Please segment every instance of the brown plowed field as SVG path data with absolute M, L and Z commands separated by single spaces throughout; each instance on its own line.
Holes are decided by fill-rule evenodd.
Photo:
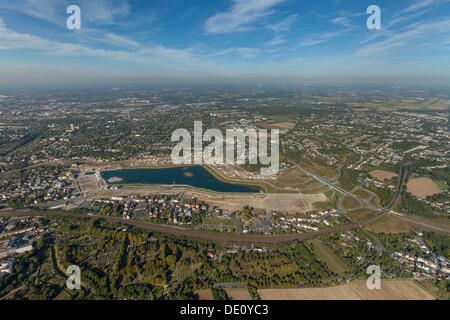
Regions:
M 429 178 L 417 178 L 409 181 L 407 185 L 407 190 L 416 197 L 424 199 L 428 196 L 430 196 L 441 193 L 442 191 L 439 187 L 434 181 Z
M 433 296 L 418 286 L 412 280 L 382 280 L 380 290 L 369 290 L 366 285 L 366 281 L 361 281 L 336 287 L 322 288 L 288 289 L 264 289 L 258 290 L 260 296 L 262 300 L 436 300 Z
M 393 177 L 397 177 L 398 175 L 395 173 L 383 170 L 376 170 L 369 172 L 369 174 L 377 179 L 377 180 L 382 181 L 392 179 Z
M 233 300 L 252 300 L 251 297 L 247 288 L 228 288 L 226 289 L 225 289 L 228 296 Z

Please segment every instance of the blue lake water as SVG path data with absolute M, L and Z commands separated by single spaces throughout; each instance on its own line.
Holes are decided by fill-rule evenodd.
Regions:
M 160 185 L 188 185 L 194 187 L 220 192 L 254 193 L 258 193 L 263 190 L 256 186 L 236 184 L 227 183 L 219 180 L 201 166 L 188 166 L 186 167 L 180 167 L 157 169 L 124 169 L 112 171 L 105 171 L 100 174 L 109 185 L 125 184 Z M 121 178 L 120 182 L 113 182 L 107 181 L 112 178 Z

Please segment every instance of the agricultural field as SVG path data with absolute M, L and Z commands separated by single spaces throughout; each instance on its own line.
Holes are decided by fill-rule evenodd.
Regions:
M 376 233 L 396 234 L 401 233 L 408 233 L 413 230 L 430 231 L 434 231 L 419 224 L 422 223 L 433 226 L 450 230 L 450 222 L 445 218 L 431 218 L 419 216 L 408 215 L 408 219 L 419 222 L 418 224 L 414 223 L 414 224 L 401 220 L 390 215 L 387 215 L 378 220 L 371 224 L 366 226 L 365 228 L 370 231 Z
M 446 181 L 440 180 L 438 180 L 434 182 L 439 186 L 437 187 L 441 188 L 443 190 L 447 190 L 449 187 Z
M 295 169 L 289 169 L 282 173 L 274 184 L 276 187 L 283 188 L 293 188 L 298 190 L 303 193 L 314 193 L 325 190 L 323 184 L 312 178 L 307 176 Z
M 259 126 L 265 129 L 281 129 L 279 130 L 288 129 L 290 130 L 295 128 L 296 124 L 296 122 L 263 122 L 265 123 L 260 123 Z
M 369 102 L 361 104 L 362 103 L 348 103 L 349 106 L 360 107 L 358 108 L 364 107 L 361 111 L 373 110 L 384 111 L 406 110 L 415 111 L 422 111 L 431 110 L 444 111 L 448 109 L 447 103 L 448 103 L 447 99 L 436 98 L 432 97 L 433 98 L 417 99 L 418 98 L 404 99 L 399 97 L 384 101 L 383 103 L 375 103 Z
M 316 162 L 305 162 L 301 164 L 303 164 L 305 168 L 306 168 L 318 175 L 324 177 L 328 179 L 332 179 L 338 175 L 338 172 L 332 168 L 329 167 L 324 165 L 319 164 Z
M 391 179 L 398 176 L 398 174 L 389 171 L 381 170 L 374 170 L 368 173 L 370 174 L 370 175 L 380 181 L 390 180 Z
M 332 253 L 325 243 L 317 239 L 311 241 L 312 244 L 314 249 L 314 253 L 325 263 L 326 263 L 330 270 L 331 270 L 338 274 L 342 274 L 346 272 L 348 270 L 347 269 L 343 263 Z
M 424 199 L 428 196 L 430 196 L 441 193 L 442 191 L 441 189 L 432 179 L 428 178 L 417 178 L 410 180 L 407 185 L 407 189 L 410 193 L 419 198 Z
M 226 292 L 228 297 L 232 300 L 252 300 L 252 299 L 247 288 L 229 288 L 225 289 Z
M 270 119 L 275 122 L 292 122 L 296 115 L 285 115 L 281 114 L 281 115 L 270 116 Z
M 392 216 L 384 216 L 384 217 L 365 227 L 368 231 L 376 233 L 396 234 L 401 233 L 407 233 L 411 232 L 414 228 L 414 226 L 404 221 L 397 219 Z
M 286 129 L 291 130 L 295 128 L 297 123 L 294 119 L 295 119 L 295 115 L 271 115 L 267 121 L 257 123 L 258 126 L 264 129 L 279 129 L 281 130 Z
M 214 298 L 212 294 L 210 289 L 203 289 L 205 290 L 200 290 L 196 292 L 197 295 L 199 300 L 214 300 Z
M 357 210 L 349 212 L 348 214 L 353 220 L 357 221 L 366 219 L 374 215 L 375 213 L 375 211 L 370 209 L 359 209 L 361 210 Z
M 257 290 L 262 300 L 435 300 L 435 297 L 410 280 L 383 280 L 380 290 L 369 290 L 365 281 L 361 281 L 355 282 L 341 286 L 324 288 L 287 289 L 267 289 Z
M 352 198 L 348 197 L 346 197 L 343 202 L 343 205 L 344 209 L 355 209 L 360 207 L 360 205 L 357 201 Z

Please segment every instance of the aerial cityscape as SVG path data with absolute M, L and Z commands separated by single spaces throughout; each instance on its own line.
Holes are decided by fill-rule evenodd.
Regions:
M 163 3 L 159 1 L 6 1 L 0 3 L 0 252 L 0 300 L 14 300 L 450 300 L 450 134 L 449 119 L 450 97 L 450 2 L 438 0 L 365 3 L 342 0 L 320 5 L 284 0 L 236 0 Z M 185 309 L 181 315 L 202 311 Z M 316 23 L 329 22 L 329 29 Z

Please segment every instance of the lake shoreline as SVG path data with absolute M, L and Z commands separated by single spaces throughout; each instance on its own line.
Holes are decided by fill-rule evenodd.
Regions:
M 177 166 L 179 167 L 161 168 L 131 168 L 115 170 L 107 170 L 100 173 L 102 177 L 109 185 L 136 186 L 143 186 L 147 185 L 160 186 L 185 186 L 218 192 L 235 193 L 262 193 L 266 189 L 251 183 L 233 183 L 229 181 L 224 181 L 211 172 L 203 166 Z

